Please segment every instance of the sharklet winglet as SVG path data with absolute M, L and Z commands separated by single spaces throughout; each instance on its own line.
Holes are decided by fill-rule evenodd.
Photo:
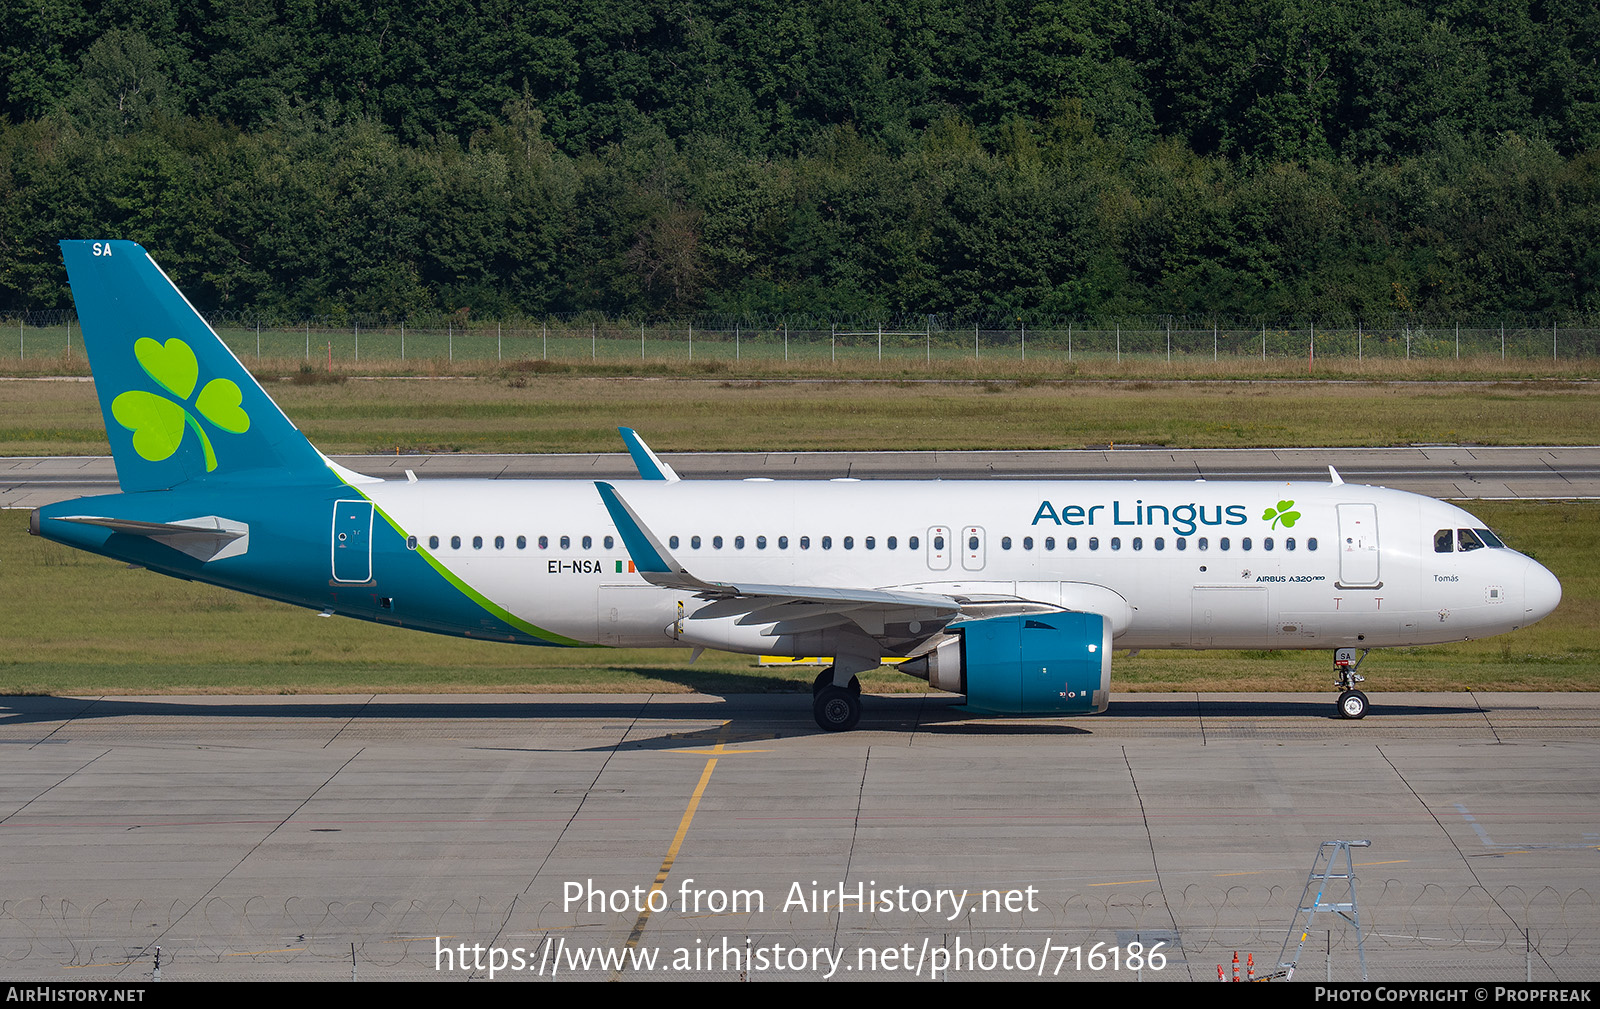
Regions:
M 619 427 L 618 429 L 642 479 L 676 482 L 681 479 L 670 465 L 659 459 L 633 428 Z
M 928 609 L 947 615 L 960 612 L 961 604 L 948 595 L 910 590 L 732 583 L 707 581 L 694 575 L 675 559 L 608 482 L 596 481 L 595 485 L 622 538 L 637 571 L 646 581 L 659 586 L 693 592 L 702 599 L 765 598 L 771 600 L 807 600 L 849 604 L 852 609 L 865 607 L 911 609 Z
M 622 539 L 637 572 L 651 583 L 699 591 L 716 591 L 722 587 L 693 577 L 671 554 L 609 483 L 597 481 L 595 485 Z

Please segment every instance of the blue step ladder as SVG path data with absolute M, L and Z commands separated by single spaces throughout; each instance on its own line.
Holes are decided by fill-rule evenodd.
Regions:
M 1368 980 L 1364 956 L 1364 943 L 1356 897 L 1356 886 L 1351 849 L 1371 847 L 1371 840 L 1344 841 L 1334 840 L 1322 842 L 1315 857 L 1295 915 L 1280 953 L 1277 976 L 1290 981 L 1317 913 L 1334 913 L 1354 927 L 1362 981 Z M 1299 938 L 1293 958 L 1288 956 L 1288 948 L 1298 930 Z

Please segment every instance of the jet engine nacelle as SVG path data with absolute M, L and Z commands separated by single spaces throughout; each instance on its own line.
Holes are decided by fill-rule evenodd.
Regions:
M 899 670 L 927 679 L 934 688 L 966 694 L 968 709 L 999 714 L 1077 714 L 1105 711 L 1109 698 L 1112 624 L 1099 613 L 1057 612 L 1030 615 L 1005 616 L 954 623 L 946 629 L 951 634 L 930 653 L 901 665 Z

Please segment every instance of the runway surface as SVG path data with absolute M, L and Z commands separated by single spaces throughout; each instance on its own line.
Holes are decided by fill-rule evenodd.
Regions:
M 1103 450 L 987 452 L 688 453 L 662 456 L 686 479 L 951 479 L 1063 480 L 1090 479 L 1209 480 L 1329 480 L 1328 465 L 1334 465 L 1346 482 L 1380 485 L 1442 498 L 1553 498 L 1600 497 L 1600 447 L 1518 447 L 1416 446 L 1407 448 L 1182 450 L 1120 447 Z M 637 475 L 627 454 L 354 456 L 333 457 L 354 471 L 401 480 L 408 468 L 424 479 L 466 478 L 519 479 L 632 479 Z M 33 508 L 58 500 L 117 491 L 115 471 L 109 456 L 87 457 L 0 457 L 0 508 Z
M 1275 964 L 1321 840 L 1371 840 L 1353 851 L 1368 973 L 1380 981 L 1594 980 L 1600 965 L 1600 694 L 1384 694 L 1375 682 L 1373 716 L 1355 723 L 1332 718 L 1332 695 L 1116 695 L 1108 715 L 1068 720 L 967 720 L 943 694 L 867 697 L 861 730 L 832 736 L 814 729 L 805 696 L 469 696 L 0 698 L 0 875 L 0 977 L 135 983 L 150 976 L 159 945 L 163 979 L 329 979 L 372 979 L 484 979 L 498 949 L 506 959 L 496 980 L 566 978 L 927 979 L 942 956 L 947 979 L 1063 977 L 1133 981 L 1128 952 L 1159 946 L 1161 970 L 1138 954 L 1144 980 L 1210 980 L 1236 949 L 1267 971 Z M 1300 961 L 1300 980 L 1359 977 L 1354 931 L 1319 915 Z M 671 905 L 644 915 L 630 903 L 658 881 Z M 840 886 L 888 903 L 864 912 L 838 902 Z M 570 886 L 623 909 L 564 904 Z M 608 968 L 599 956 L 658 957 Z M 462 949 L 485 967 L 459 969 Z

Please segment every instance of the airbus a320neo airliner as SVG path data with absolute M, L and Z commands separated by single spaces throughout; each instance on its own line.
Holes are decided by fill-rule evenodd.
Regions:
M 427 631 L 533 645 L 718 648 L 740 653 L 834 658 L 814 684 L 813 715 L 824 730 L 850 730 L 862 714 L 857 674 L 899 656 L 899 670 L 964 697 L 968 711 L 999 714 L 1072 715 L 1105 710 L 1114 648 L 1334 649 L 1338 715 L 1360 719 L 1368 710 L 1357 670 L 1368 649 L 1456 641 L 1512 631 L 1550 614 L 1562 596 L 1558 579 L 1460 508 L 1415 494 L 1343 483 L 1331 466 L 1329 482 L 685 481 L 624 428 L 640 481 L 383 481 L 335 465 L 305 439 L 139 244 L 88 240 L 61 243 L 123 492 L 43 506 L 31 516 L 35 534 L 154 570 L 338 614 Z

